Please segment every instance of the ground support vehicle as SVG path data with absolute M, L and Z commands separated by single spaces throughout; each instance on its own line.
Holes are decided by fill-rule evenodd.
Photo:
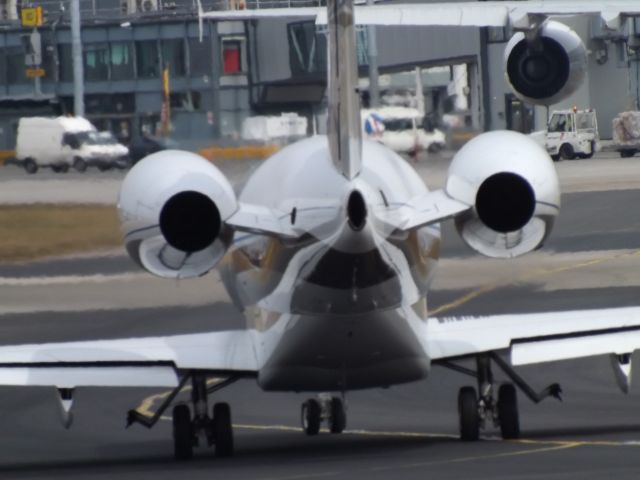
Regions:
M 571 160 L 577 158 L 590 158 L 601 148 L 595 109 L 579 110 L 575 109 L 554 111 L 549 120 L 546 135 L 545 145 L 548 152 L 554 161 L 562 159 Z

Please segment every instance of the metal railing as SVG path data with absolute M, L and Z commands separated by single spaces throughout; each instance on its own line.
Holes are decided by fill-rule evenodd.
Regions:
M 198 4 L 196 0 L 80 0 L 80 9 L 83 22 L 120 21 L 131 19 L 182 17 L 197 16 Z M 253 9 L 284 8 L 326 6 L 326 0 L 201 0 L 203 11 L 221 11 L 241 8 Z M 44 10 L 45 24 L 58 23 L 65 23 L 69 22 L 70 0 L 40 0 L 31 2 L 23 2 L 23 7 L 34 6 L 42 6 Z M 6 18 L 0 18 L 0 22 L 6 24 L 20 24 L 19 18 L 20 8 L 14 13 L 8 14 L 4 12 Z

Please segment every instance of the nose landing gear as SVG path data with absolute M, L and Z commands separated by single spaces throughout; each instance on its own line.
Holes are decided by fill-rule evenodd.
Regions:
M 342 433 L 346 427 L 346 411 L 345 404 L 342 398 L 333 396 L 326 394 L 320 394 L 317 399 L 313 398 L 307 400 L 302 404 L 301 413 L 302 428 L 305 434 L 312 436 L 317 435 L 320 431 L 320 427 L 323 421 L 327 422 L 330 433 L 337 434 Z

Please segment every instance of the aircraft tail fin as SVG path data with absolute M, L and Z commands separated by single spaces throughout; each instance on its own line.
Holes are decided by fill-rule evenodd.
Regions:
M 360 99 L 358 91 L 358 65 L 357 58 L 353 0 L 327 0 L 329 65 L 328 70 L 329 105 L 328 120 L 328 135 L 332 160 L 342 175 L 349 179 L 356 177 L 360 171 L 361 165 L 362 139 L 360 111 Z

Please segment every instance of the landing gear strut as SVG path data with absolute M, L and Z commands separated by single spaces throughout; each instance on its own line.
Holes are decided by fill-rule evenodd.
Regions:
M 302 430 L 308 435 L 313 436 L 319 433 L 322 422 L 326 420 L 330 432 L 336 434 L 342 433 L 346 427 L 346 410 L 343 398 L 322 394 L 316 399 L 314 398 L 306 400 L 302 405 L 301 412 Z
M 500 357 L 496 354 L 479 355 L 476 359 L 476 371 L 472 370 L 447 362 L 441 364 L 446 367 L 477 378 L 478 390 L 472 386 L 465 386 L 460 389 L 458 397 L 458 409 L 461 441 L 478 441 L 480 429 L 486 427 L 488 421 L 492 421 L 493 425 L 500 428 L 501 434 L 504 439 L 514 439 L 520 437 L 520 430 L 516 386 L 529 398 L 536 403 L 548 397 L 554 397 L 560 400 L 561 389 L 558 384 L 554 384 L 537 393 Z M 494 381 L 491 367 L 492 362 L 496 363 L 499 367 L 513 382 L 500 385 L 497 395 L 497 402 L 494 398 Z
M 215 454 L 219 457 L 228 457 L 233 455 L 234 450 L 233 433 L 230 406 L 226 403 L 215 403 L 211 411 L 212 415 L 208 416 L 208 395 L 227 386 L 236 381 L 240 377 L 232 377 L 214 384 L 208 384 L 206 375 L 196 372 L 191 372 L 184 376 L 180 383 L 165 400 L 152 417 L 145 416 L 136 410 L 129 411 L 127 427 L 134 423 L 139 423 L 149 428 L 153 427 L 185 386 L 187 382 L 191 381 L 191 407 L 185 403 L 180 403 L 173 408 L 172 415 L 174 451 L 175 458 L 179 460 L 187 460 L 192 458 L 194 447 L 199 445 L 201 440 L 205 441 L 208 446 L 215 446 Z

